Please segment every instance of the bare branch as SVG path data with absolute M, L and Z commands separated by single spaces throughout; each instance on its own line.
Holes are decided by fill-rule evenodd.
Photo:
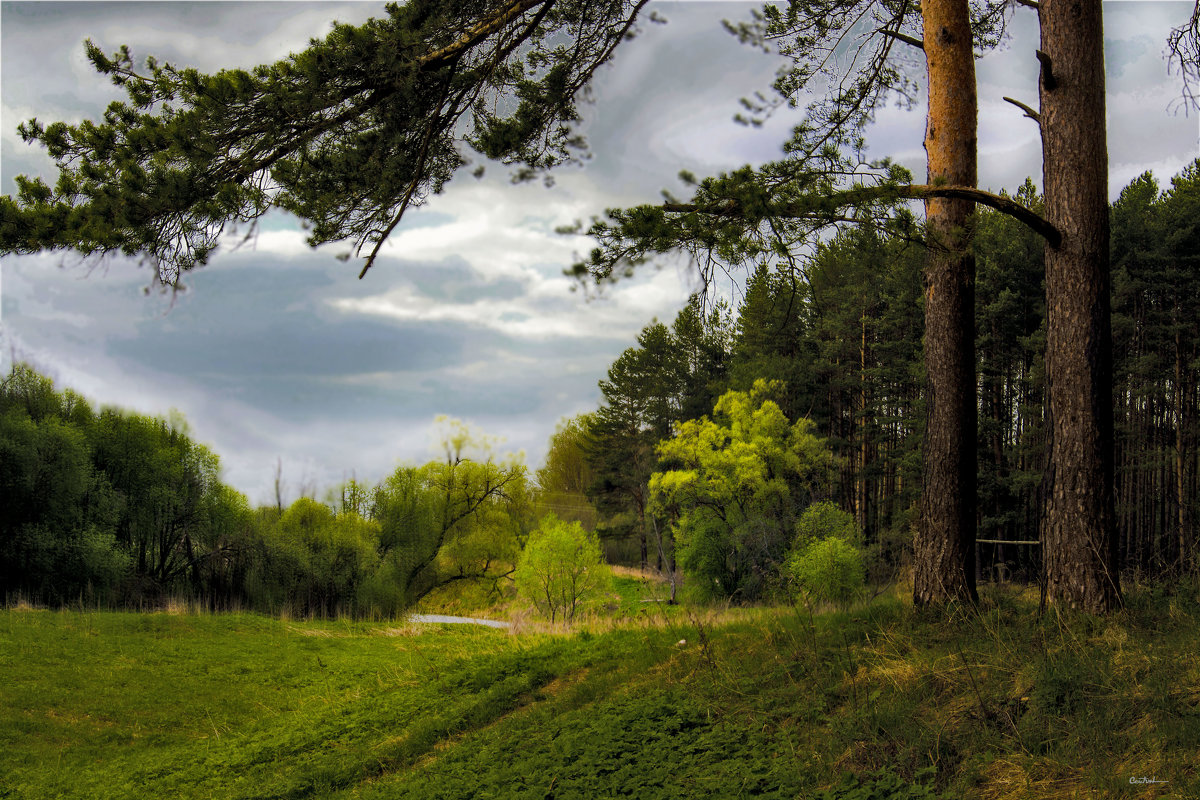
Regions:
M 1196 87 L 1200 82 L 1200 0 L 1197 1 L 1188 22 L 1172 30 L 1168 38 L 1167 53 L 1170 65 L 1178 64 L 1179 72 L 1183 82 L 1182 93 L 1185 113 L 1191 108 L 1200 108 L 1200 96 Z
M 1003 100 L 1012 104 L 1023 111 L 1025 116 L 1031 119 L 1040 125 L 1041 121 L 1040 114 L 1032 108 L 1024 103 L 1012 98 L 1005 96 Z
M 922 40 L 916 38 L 890 28 L 879 28 L 879 33 L 897 40 L 919 49 L 924 50 L 924 44 Z

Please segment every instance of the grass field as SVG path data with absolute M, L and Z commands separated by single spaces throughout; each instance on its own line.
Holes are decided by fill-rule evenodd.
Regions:
M 531 623 L 514 633 L 476 627 L 278 620 L 252 615 L 159 614 L 11 609 L 0 613 L 0 798 L 253 798 L 934 797 L 1029 798 L 1104 797 L 1200 797 L 1200 613 L 1194 586 L 1178 592 L 1131 592 L 1128 609 L 1105 620 L 1036 611 L 1036 598 L 1000 591 L 986 595 L 981 613 L 925 620 L 898 593 L 853 610 L 814 614 L 787 608 L 699 612 L 636 602 L 635 577 L 609 615 L 573 631 L 540 631 Z

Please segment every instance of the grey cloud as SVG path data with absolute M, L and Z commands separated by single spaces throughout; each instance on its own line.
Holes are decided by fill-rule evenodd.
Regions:
M 282 271 L 243 266 L 198 270 L 189 277 L 190 289 L 166 315 L 141 319 L 135 336 L 112 342 L 114 354 L 158 364 L 163 371 L 178 374 L 224 374 L 235 379 L 253 381 L 262 376 L 303 375 L 322 376 L 384 371 L 414 371 L 458 362 L 463 350 L 461 332 L 448 325 L 405 325 L 378 318 L 350 318 L 324 310 L 322 298 L 335 281 L 328 270 L 298 267 Z
M 529 287 L 514 278 L 489 279 L 464 259 L 455 257 L 436 264 L 427 264 L 403 262 L 396 269 L 401 281 L 409 283 L 431 301 L 444 301 L 458 303 L 466 303 L 487 298 L 502 300 L 512 299 L 524 295 Z

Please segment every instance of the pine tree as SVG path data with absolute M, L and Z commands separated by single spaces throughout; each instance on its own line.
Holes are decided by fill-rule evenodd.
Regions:
M 145 257 L 157 266 L 160 280 L 174 285 L 182 272 L 205 263 L 225 232 L 253 224 L 274 206 L 291 212 L 310 225 L 309 244 L 349 240 L 357 253 L 367 250 L 360 277 L 371 267 L 380 247 L 407 212 L 438 192 L 465 162 L 458 144 L 515 167 L 516 179 L 529 179 L 557 164 L 579 160 L 587 145 L 575 128 L 577 102 L 595 71 L 636 28 L 643 0 L 413 0 L 386 5 L 386 17 L 357 26 L 338 24 L 326 38 L 278 63 L 208 75 L 148 58 L 140 71 L 126 46 L 109 56 L 89 40 L 85 49 L 93 66 L 126 92 L 128 100 L 111 104 L 100 122 L 44 124 L 33 118 L 19 128 L 24 140 L 44 146 L 60 171 L 53 188 L 39 179 L 18 178 L 19 195 L 0 199 L 0 253 L 19 253 L 68 248 L 89 256 L 117 252 Z

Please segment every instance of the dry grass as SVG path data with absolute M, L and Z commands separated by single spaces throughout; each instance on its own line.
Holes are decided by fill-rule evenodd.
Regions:
M 613 565 L 610 568 L 613 575 L 617 576 L 637 579 L 657 583 L 668 584 L 668 579 L 667 575 L 658 571 L 649 568 L 645 569 L 618 565 Z
M 44 611 L 49 610 L 44 607 L 36 606 L 29 603 L 24 597 L 18 599 L 8 606 L 10 610 L 27 612 L 30 611 Z
M 372 632 L 376 635 L 388 637 L 409 637 L 418 635 L 429 628 L 418 623 L 406 622 L 399 625 L 376 629 Z
M 288 624 L 285 629 L 290 632 L 309 637 L 326 638 L 335 638 L 344 636 L 345 634 L 336 633 L 327 629 L 317 628 L 303 628 Z

